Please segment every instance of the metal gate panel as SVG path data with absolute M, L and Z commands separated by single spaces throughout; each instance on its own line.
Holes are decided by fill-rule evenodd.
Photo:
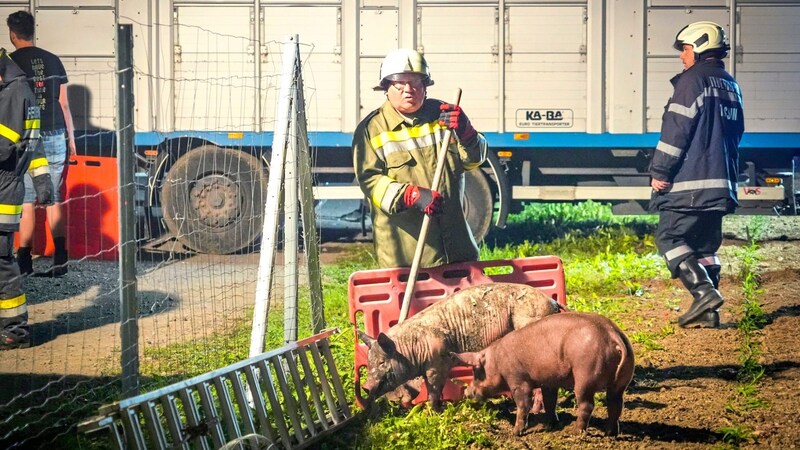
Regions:
M 585 6 L 565 5 L 561 6 L 513 6 L 508 8 L 508 51 L 506 55 L 506 83 L 505 128 L 510 131 L 528 131 L 545 129 L 549 131 L 586 131 L 587 103 L 587 79 Z M 529 122 L 521 123 L 518 117 L 526 111 L 553 112 L 563 113 L 565 120 L 560 123 L 556 121 Z
M 262 85 L 276 86 L 276 89 L 261 89 L 261 98 L 265 129 L 272 129 L 271 123 L 275 118 L 275 105 L 277 101 L 278 90 L 276 85 L 281 71 L 281 46 L 277 44 L 298 33 L 305 91 L 306 111 L 309 127 L 317 131 L 341 131 L 342 123 L 342 73 L 339 16 L 341 9 L 337 6 L 305 6 L 268 6 L 263 9 L 263 19 L 264 49 L 262 49 Z M 267 54 L 263 55 L 265 49 Z
M 108 429 L 114 447 L 138 449 L 241 448 L 244 441 L 256 440 L 272 448 L 290 449 L 307 447 L 324 434 L 335 431 L 353 417 L 327 339 L 339 329 L 329 329 L 310 337 L 231 365 L 157 390 L 101 407 L 99 415 L 80 424 L 78 430 L 89 433 Z
M 493 49 L 498 31 L 495 22 L 495 7 L 460 5 L 456 8 L 443 6 L 422 6 L 418 8 L 419 37 L 418 44 L 424 51 L 425 58 L 429 64 L 435 85 L 428 89 L 429 96 L 450 102 L 457 87 L 463 89 L 463 99 L 461 103 L 475 127 L 481 131 L 496 131 L 498 127 L 498 99 L 499 67 Z
M 183 130 L 251 131 L 255 129 L 255 102 L 258 96 L 255 90 L 255 51 L 251 23 L 252 8 L 236 6 L 189 6 L 175 8 L 176 24 L 175 28 L 175 129 Z
M 795 132 L 800 129 L 800 43 L 800 5 L 775 5 L 741 6 L 739 13 L 741 19 L 738 29 L 738 38 L 736 44 L 736 76 L 742 91 L 745 108 L 745 127 L 748 132 Z

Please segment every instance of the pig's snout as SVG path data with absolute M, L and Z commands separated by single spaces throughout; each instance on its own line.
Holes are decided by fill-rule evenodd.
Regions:
M 469 384 L 464 391 L 464 396 L 469 399 L 480 402 L 483 401 L 483 397 L 475 386 L 473 381 L 473 384 Z

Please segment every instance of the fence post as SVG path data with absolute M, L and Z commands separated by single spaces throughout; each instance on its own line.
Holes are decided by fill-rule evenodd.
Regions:
M 138 326 L 138 304 L 136 296 L 135 262 L 136 250 L 134 207 L 135 190 L 134 179 L 135 164 L 134 153 L 134 130 L 133 117 L 134 99 L 133 95 L 132 24 L 122 24 L 118 26 L 117 41 L 117 134 L 116 138 L 117 148 L 119 212 L 119 239 L 120 245 L 119 262 L 120 314 L 122 388 L 122 397 L 137 396 L 139 389 Z

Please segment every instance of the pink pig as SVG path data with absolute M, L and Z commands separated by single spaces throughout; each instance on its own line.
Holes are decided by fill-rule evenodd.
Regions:
M 556 406 L 559 388 L 574 390 L 578 411 L 575 432 L 586 432 L 594 406 L 594 393 L 605 390 L 608 413 L 606 435 L 615 436 L 619 433 L 619 420 L 623 407 L 623 394 L 634 375 L 634 355 L 630 342 L 623 332 L 609 318 L 591 313 L 568 312 L 544 317 L 504 336 L 479 352 L 452 353 L 456 363 L 471 366 L 473 370 L 473 380 L 464 395 L 479 402 L 504 392 L 510 392 L 516 404 L 515 434 L 520 435 L 527 426 L 527 419 L 531 406 L 534 389 L 541 387 L 544 402 L 546 427 L 558 422 Z

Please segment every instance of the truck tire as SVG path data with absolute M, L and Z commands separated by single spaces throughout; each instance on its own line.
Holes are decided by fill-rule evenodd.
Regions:
M 488 233 L 491 223 L 494 207 L 492 192 L 486 177 L 480 169 L 476 169 L 465 172 L 465 196 L 463 208 L 468 223 L 477 243 L 481 243 Z
M 211 145 L 205 145 L 191 150 L 179 158 L 169 170 L 163 179 L 160 197 L 164 220 L 167 227 L 185 247 L 200 253 L 221 254 L 234 253 L 254 244 L 261 237 L 263 223 L 264 203 L 268 178 L 268 172 L 259 159 L 243 151 L 224 149 Z

